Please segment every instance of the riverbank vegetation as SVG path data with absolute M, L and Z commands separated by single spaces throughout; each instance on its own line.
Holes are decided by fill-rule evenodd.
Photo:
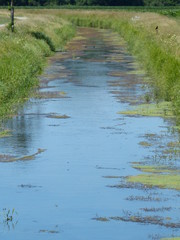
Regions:
M 26 14 L 25 18 L 20 15 L 16 21 L 16 28 L 14 34 L 5 27 L 1 29 L 0 46 L 0 53 L 1 57 L 0 64 L 0 104 L 0 115 L 1 117 L 13 114 L 20 103 L 24 102 L 29 95 L 33 88 L 33 87 L 38 86 L 38 82 L 37 77 L 41 72 L 46 62 L 44 57 L 50 56 L 55 49 L 62 49 L 67 40 L 71 38 L 75 33 L 75 29 L 71 24 L 64 20 L 63 20 L 56 16 L 52 16 L 33 14 Z M 0 11 L 2 16 L 8 14 L 4 11 Z
M 180 120 L 180 32 L 179 19 L 174 19 L 154 13 L 131 12 L 123 11 L 119 12 L 89 11 L 67 11 L 58 15 L 64 17 L 76 25 L 90 27 L 107 28 L 119 33 L 126 41 L 129 50 L 137 59 L 141 64 L 141 65 L 151 77 L 152 81 L 151 83 L 153 91 L 153 96 L 151 100 L 157 103 L 163 101 L 171 103 L 173 111 L 177 118 L 178 123 Z M 158 25 L 158 31 L 156 28 Z
M 41 71 L 45 56 L 49 56 L 51 52 L 60 47 L 74 34 L 75 25 L 80 26 L 103 28 L 107 28 L 119 33 L 124 39 L 130 52 L 135 56 L 142 66 L 151 77 L 151 84 L 153 90 L 148 98 L 150 102 L 158 103 L 162 101 L 166 101 L 166 105 L 168 105 L 168 109 L 172 109 L 177 118 L 177 122 L 180 122 L 180 34 L 179 17 L 171 18 L 158 13 L 121 10 L 123 11 L 83 10 L 46 10 L 32 10 L 17 10 L 15 14 L 24 20 L 17 22 L 16 31 L 14 35 L 7 30 L 3 29 L 1 40 L 2 47 L 1 50 L 5 56 L 0 67 L 0 71 L 2 75 L 2 79 L 0 91 L 1 102 L 6 103 L 10 106 L 9 101 L 16 99 L 21 99 L 18 94 L 22 94 L 25 98 L 28 95 L 22 92 L 22 88 L 28 93 L 27 89 L 31 89 L 37 82 L 36 77 L 32 78 L 32 76 L 36 76 Z M 12 107 L 6 107 L 7 110 L 1 111 L 1 116 Z M 10 46 L 12 55 L 8 54 L 6 50 Z M 1 16 L 5 16 L 5 10 L 1 10 Z M 16 93 L 14 95 L 14 89 L 16 89 Z M 27 44 L 22 44 L 23 41 Z M 156 28 L 158 25 L 158 31 Z M 6 68 L 6 71 L 2 71 Z

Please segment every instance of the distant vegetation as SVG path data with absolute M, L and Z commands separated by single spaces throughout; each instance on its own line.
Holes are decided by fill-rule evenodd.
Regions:
M 39 6 L 62 5 L 66 5 L 70 4 L 72 5 L 91 6 L 95 6 L 93 5 L 102 6 L 174 6 L 178 4 L 180 4 L 180 0 L 15 0 L 14 3 L 17 6 Z M 3 6 L 8 5 L 8 1 L 4 0 L 0 0 L 0 5 Z

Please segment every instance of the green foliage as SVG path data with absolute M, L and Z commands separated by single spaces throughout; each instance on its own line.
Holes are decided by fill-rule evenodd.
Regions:
M 172 238 L 163 238 L 160 240 L 180 240 L 180 237 L 174 237 Z
M 55 6 L 67 4 L 85 6 L 145 6 L 143 5 L 150 6 L 175 6 L 175 5 L 180 3 L 180 1 L 178 0 L 15 0 L 14 2 L 16 7 L 17 6 Z M 8 1 L 2 0 L 0 0 L 0 5 L 3 6 L 8 4 Z
M 55 51 L 55 47 L 53 43 L 52 42 L 52 41 L 47 35 L 42 32 L 31 32 L 31 35 L 37 39 L 43 40 L 47 43 L 51 50 L 51 51 Z
M 16 213 L 14 207 L 12 210 L 4 208 L 2 212 L 1 214 L 0 212 L 1 217 L 2 216 L 1 220 L 3 223 L 7 223 L 8 225 L 9 222 L 13 222 L 15 217 L 15 213 L 17 216 L 17 211 Z
M 161 117 L 168 118 L 173 117 L 173 113 L 171 109 L 172 108 L 171 103 L 167 102 L 160 102 L 162 103 L 154 104 L 146 104 L 138 105 L 138 107 L 134 108 L 131 110 L 126 111 L 122 112 L 119 112 L 119 114 L 131 115 L 131 116 L 135 115 L 148 116 Z
M 144 4 L 150 6 L 174 6 L 178 4 L 179 2 L 180 4 L 179 0 L 144 0 Z
M 161 10 L 160 12 L 162 15 L 174 17 L 179 17 L 180 15 L 180 10 L 178 9 L 171 9 L 169 10 Z
M 73 36 L 75 31 L 73 26 L 64 21 L 63 20 L 63 24 L 61 20 L 58 16 L 57 18 L 53 18 L 47 19 L 47 25 L 52 27 L 48 28 L 46 25 L 42 25 L 40 21 L 29 23 L 31 25 L 22 24 L 16 27 L 16 32 L 12 34 L 12 33 L 7 30 L 1 31 L 0 44 L 0 53 L 1 57 L 0 62 L 0 117 L 11 115 L 15 112 L 18 105 L 22 103 L 28 98 L 30 93 L 34 87 L 38 85 L 38 81 L 37 76 L 41 73 L 46 61 L 45 62 L 45 57 L 51 55 L 55 48 L 62 48 L 66 41 Z M 33 32 L 32 29 L 37 29 L 33 36 L 33 34 L 28 34 Z M 63 36 L 61 36 L 60 32 L 63 32 Z M 51 39 L 46 36 L 50 35 Z M 57 29 L 60 29 L 58 33 Z
M 124 38 L 128 45 L 129 50 L 134 54 L 141 63 L 146 70 L 153 78 L 154 95 L 157 99 L 157 101 L 161 100 L 172 102 L 174 114 L 177 116 L 177 119 L 180 123 L 180 59 L 173 55 L 173 53 L 168 49 L 164 48 L 161 42 L 156 39 L 152 34 L 150 35 L 145 28 L 138 26 L 127 20 L 111 16 L 111 17 L 103 15 L 103 17 L 99 16 L 93 13 L 86 16 L 82 13 L 83 14 L 73 14 L 66 17 L 78 26 L 96 27 L 103 28 L 109 28 L 117 32 Z
M 180 183 L 179 185 L 180 180 L 180 176 L 179 174 L 173 175 L 175 174 L 169 174 L 165 176 L 164 174 L 139 174 L 141 175 L 133 176 L 129 176 L 127 179 L 128 182 L 139 183 L 140 183 L 149 187 L 156 186 L 154 187 L 165 188 L 180 190 Z

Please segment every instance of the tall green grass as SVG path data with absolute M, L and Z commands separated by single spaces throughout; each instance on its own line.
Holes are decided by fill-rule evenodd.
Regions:
M 111 29 L 114 31 L 119 33 L 126 41 L 130 52 L 134 54 L 142 65 L 151 76 L 153 80 L 153 84 L 154 96 L 157 100 L 164 100 L 172 102 L 174 114 L 175 114 L 179 123 L 180 123 L 180 58 L 174 55 L 170 50 L 168 46 L 165 48 L 161 41 L 152 34 L 149 33 L 143 26 L 134 24 L 128 20 L 122 19 L 114 15 L 107 15 L 90 14 L 90 13 L 85 16 L 83 13 L 72 13 L 66 16 L 72 23 L 78 26 L 94 27 L 107 29 Z
M 67 40 L 71 38 L 75 33 L 75 27 L 58 17 L 47 17 L 43 20 L 40 16 L 39 19 L 33 20 L 34 19 L 29 20 L 25 23 L 19 23 L 14 34 L 7 30 L 2 30 L 0 36 L 0 109 L 0 117 L 11 115 L 15 112 L 18 105 L 26 100 L 34 87 L 38 85 L 38 79 L 37 77 L 41 72 L 46 63 L 46 57 L 51 55 L 55 49 L 62 49 Z

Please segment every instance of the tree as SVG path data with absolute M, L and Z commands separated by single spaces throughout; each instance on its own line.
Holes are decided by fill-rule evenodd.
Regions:
M 178 4 L 179 2 L 180 4 L 180 0 L 144 0 L 144 4 L 148 6 L 174 6 Z

